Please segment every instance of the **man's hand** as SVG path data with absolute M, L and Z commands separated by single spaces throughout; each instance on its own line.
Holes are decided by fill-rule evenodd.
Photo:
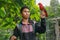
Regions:
M 41 18 L 45 18 L 46 16 L 44 11 L 42 11 L 41 16 Z
M 11 36 L 10 40 L 16 40 L 17 39 L 16 36 Z

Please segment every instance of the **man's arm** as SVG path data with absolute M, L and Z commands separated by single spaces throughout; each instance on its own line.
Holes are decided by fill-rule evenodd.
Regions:
M 45 33 L 46 29 L 46 23 L 45 18 L 41 18 L 41 22 L 36 23 L 35 26 L 35 32 L 37 32 L 41 34 L 41 33 Z
M 14 31 L 12 37 L 11 35 L 10 40 L 17 40 L 17 38 L 19 34 L 18 35 L 19 31 L 17 27 L 14 27 L 16 28 L 12 31 Z
M 41 16 L 41 22 L 36 23 L 35 26 L 35 31 L 39 33 L 44 33 L 46 30 L 46 22 L 45 17 L 46 19 L 45 13 L 42 11 L 40 18 Z

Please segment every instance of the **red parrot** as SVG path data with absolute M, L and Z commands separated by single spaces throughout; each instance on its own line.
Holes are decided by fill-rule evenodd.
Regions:
M 42 4 L 40 3 L 38 3 L 40 10 L 45 12 L 46 17 L 48 17 L 47 11 L 46 10 Z

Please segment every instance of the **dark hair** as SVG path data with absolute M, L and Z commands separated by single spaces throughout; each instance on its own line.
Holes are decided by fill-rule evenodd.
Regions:
M 23 6 L 20 11 L 22 14 L 22 12 L 25 8 L 29 9 L 28 6 Z

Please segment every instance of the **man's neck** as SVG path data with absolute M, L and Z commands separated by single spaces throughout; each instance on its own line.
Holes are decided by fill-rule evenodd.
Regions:
M 22 23 L 26 24 L 30 23 L 28 21 L 28 19 L 22 19 Z

